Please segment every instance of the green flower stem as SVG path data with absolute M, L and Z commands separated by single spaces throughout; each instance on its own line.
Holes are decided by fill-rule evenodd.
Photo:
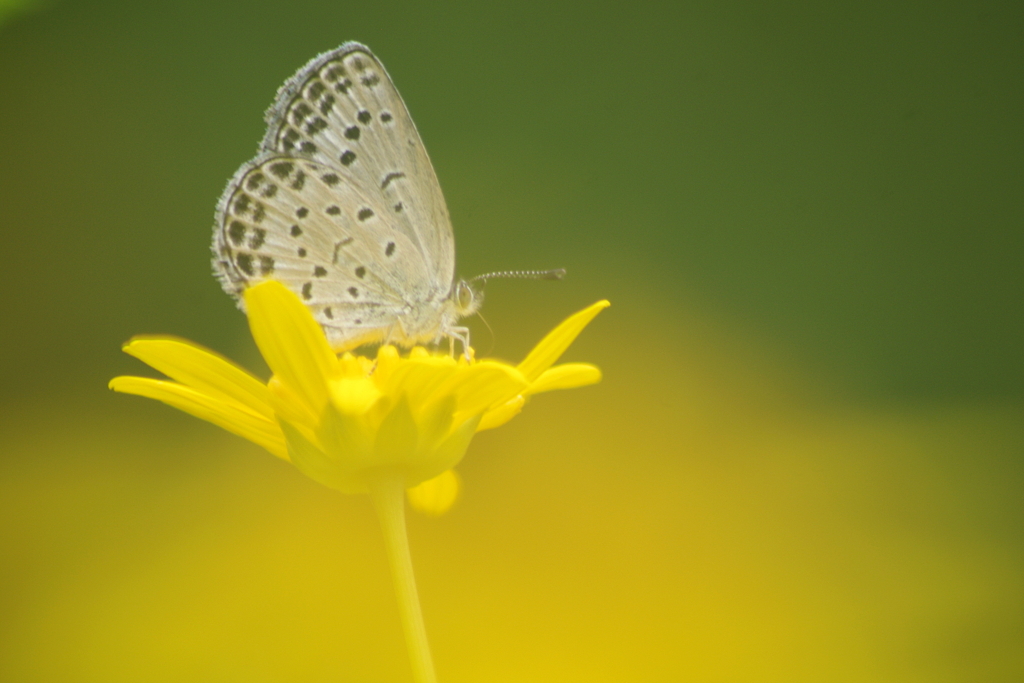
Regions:
M 382 527 L 390 563 L 400 613 L 412 667 L 415 683 L 436 683 L 437 680 L 427 639 L 411 561 L 406 527 L 404 501 L 404 486 L 400 478 L 380 480 L 372 487 L 370 492 Z

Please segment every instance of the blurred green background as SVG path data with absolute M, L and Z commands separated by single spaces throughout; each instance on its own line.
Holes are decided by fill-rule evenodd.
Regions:
M 214 205 L 229 176 L 257 150 L 264 112 L 281 83 L 312 56 L 352 38 L 367 43 L 384 62 L 407 102 L 437 169 L 455 223 L 461 275 L 511 268 L 568 268 L 563 283 L 492 282 L 483 312 L 495 333 L 471 321 L 478 350 L 517 361 L 559 319 L 603 297 L 613 302 L 567 354 L 602 366 L 606 380 L 596 387 L 538 398 L 510 425 L 478 436 L 461 466 L 465 496 L 445 518 L 411 518 L 411 541 L 440 678 L 444 683 L 535 681 L 1021 681 L 1024 674 L 1024 5 L 1018 2 L 875 3 L 317 2 L 0 2 L 0 218 L 5 266 L 0 309 L 0 677 L 4 681 L 409 681 L 408 667 L 379 532 L 367 501 L 326 490 L 256 447 L 157 403 L 110 393 L 104 386 L 113 375 L 147 373 L 118 349 L 134 333 L 169 333 L 196 340 L 265 374 L 241 315 L 210 275 L 209 247 Z

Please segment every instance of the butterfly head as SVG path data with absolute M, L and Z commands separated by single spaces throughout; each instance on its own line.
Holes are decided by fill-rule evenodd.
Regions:
M 456 313 L 459 317 L 463 317 L 471 315 L 477 312 L 480 308 L 483 302 L 483 294 L 482 289 L 468 281 L 464 280 L 459 280 L 455 285 L 453 290 L 452 299 Z

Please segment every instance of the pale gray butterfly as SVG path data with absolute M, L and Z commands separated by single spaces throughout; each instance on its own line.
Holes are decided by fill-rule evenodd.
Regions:
M 238 169 L 218 203 L 213 244 L 215 272 L 225 290 L 243 304 L 243 289 L 269 278 L 283 283 L 305 302 L 337 351 L 372 342 L 394 343 L 405 346 L 456 338 L 468 349 L 468 330 L 456 323 L 479 308 L 482 298 L 471 282 L 497 276 L 559 278 L 565 271 L 493 273 L 468 281 L 454 279 L 455 258 L 453 232 L 446 204 L 428 155 L 404 103 L 383 66 L 364 45 L 352 42 L 312 59 L 281 87 L 265 118 L 269 125 L 258 156 Z

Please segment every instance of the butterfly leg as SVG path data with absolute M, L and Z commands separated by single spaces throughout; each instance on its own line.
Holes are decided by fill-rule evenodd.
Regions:
M 454 355 L 455 340 L 458 340 L 463 345 L 463 354 L 467 361 L 471 361 L 471 353 L 469 329 L 466 327 L 456 326 L 450 328 L 447 335 L 449 339 L 452 355 Z

